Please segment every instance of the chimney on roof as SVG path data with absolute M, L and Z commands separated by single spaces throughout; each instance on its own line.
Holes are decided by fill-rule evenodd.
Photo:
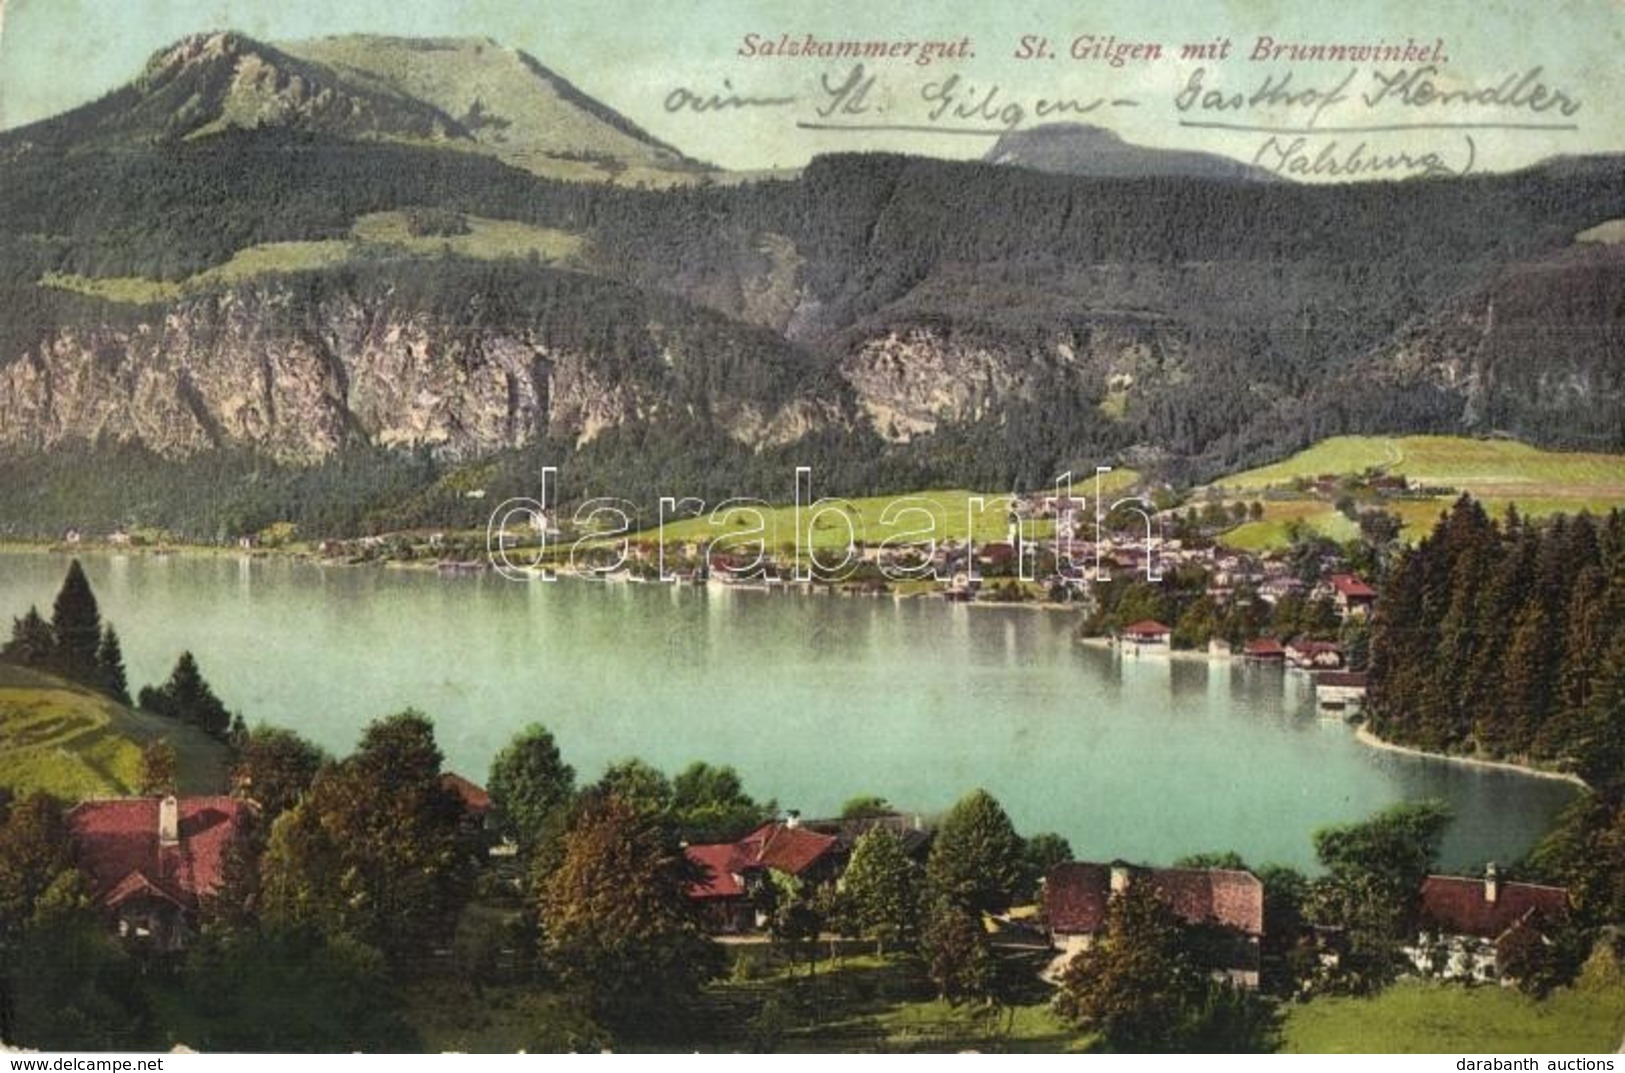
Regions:
M 1498 895 L 1498 876 L 1496 864 L 1492 861 L 1487 863 L 1484 882 L 1484 897 L 1486 904 L 1494 905 L 1497 901 Z
M 175 845 L 179 843 L 178 824 L 178 800 L 173 794 L 164 797 L 160 802 L 158 831 L 159 845 Z
M 787 829 L 794 829 L 800 827 L 800 814 L 798 810 L 787 810 L 784 825 Z
M 1124 893 L 1129 888 L 1131 880 L 1129 867 L 1125 863 L 1118 862 L 1111 865 L 1110 874 L 1110 890 L 1113 895 Z

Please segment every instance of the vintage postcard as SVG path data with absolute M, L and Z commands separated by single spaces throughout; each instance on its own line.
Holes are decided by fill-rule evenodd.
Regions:
M 1614 1053 L 1625 1026 L 1625 67 L 1625 5 L 1604 0 L 1533 7 L 1467 2 L 977 4 L 427 0 L 360 3 L 18 0 L 0 4 L 0 979 L 0 1043 L 51 1052 L 963 1051 L 1270 1052 Z

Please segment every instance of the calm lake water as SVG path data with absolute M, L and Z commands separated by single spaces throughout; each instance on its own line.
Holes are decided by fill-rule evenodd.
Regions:
M 430 572 L 317 566 L 288 560 L 90 555 L 81 557 L 103 611 L 121 633 L 132 689 L 164 679 L 181 649 L 190 648 L 222 699 L 248 719 L 288 726 L 343 755 L 369 720 L 412 705 L 432 715 L 449 766 L 481 781 L 495 752 L 528 722 L 547 724 L 581 776 L 594 779 L 609 762 L 636 755 L 672 772 L 695 758 L 734 765 L 753 794 L 811 814 L 827 814 L 858 793 L 877 793 L 908 809 L 930 814 L 979 785 L 1000 798 L 1022 832 L 1059 831 L 1082 857 L 1166 863 L 1182 853 L 1234 848 L 1250 861 L 1313 867 L 1311 831 L 1404 800 L 1442 798 L 1457 814 L 1444 854 L 1452 865 L 1515 859 L 1533 843 L 1576 790 L 1566 783 L 1403 756 L 1362 746 L 1342 722 L 1317 718 L 1305 679 L 1278 669 L 1158 656 L 1134 658 L 1077 644 L 1071 614 L 905 601 L 573 581 L 519 584 L 495 576 L 442 577 Z M 15 616 L 36 602 L 47 615 L 68 560 L 52 553 L 0 553 L 0 614 Z

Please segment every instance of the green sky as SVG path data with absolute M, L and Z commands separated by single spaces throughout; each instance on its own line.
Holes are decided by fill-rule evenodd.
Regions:
M 1178 46 L 1228 36 L 1235 44 L 1230 61 L 1207 63 L 1207 86 L 1251 95 L 1266 77 L 1294 72 L 1290 90 L 1328 89 L 1354 70 L 1347 64 L 1260 64 L 1240 58 L 1261 34 L 1286 42 L 1445 41 L 1449 61 L 1437 77 L 1439 90 L 1492 88 L 1538 67 L 1538 82 L 1580 103 L 1559 131 L 1465 129 L 1314 135 L 1306 145 L 1311 152 L 1335 141 L 1339 156 L 1364 141 L 1374 153 L 1437 153 L 1448 167 L 1505 168 L 1554 154 L 1624 150 L 1625 0 L 1590 0 L 1520 5 L 1503 0 L 1301 3 L 1267 0 L 1170 4 L 1146 0 L 1019 0 L 1011 5 L 898 3 L 881 0 L 733 0 L 699 4 L 572 0 L 0 0 L 0 127 L 15 126 L 64 110 L 129 81 L 153 52 L 187 33 L 228 27 L 271 41 L 355 32 L 483 36 L 526 50 L 588 92 L 694 156 L 738 168 L 799 165 L 818 151 L 882 148 L 960 156 L 981 155 L 993 142 L 989 136 L 807 131 L 820 79 L 844 77 L 849 64 L 791 59 L 743 59 L 736 54 L 746 33 L 846 39 L 972 39 L 973 57 L 921 67 L 905 60 L 878 61 L 867 72 L 878 76 L 871 102 L 891 123 L 931 126 L 922 92 L 956 76 L 958 100 L 972 104 L 996 84 L 999 104 L 1020 103 L 1030 126 L 1036 100 L 1133 100 L 1134 106 L 1104 107 L 1087 118 L 1145 144 L 1207 149 L 1270 162 L 1266 134 L 1180 126 L 1181 119 L 1287 126 L 1303 123 L 1306 109 L 1178 110 L 1174 99 L 1200 62 L 1179 60 Z M 1346 100 L 1322 115 L 1321 124 L 1556 122 L 1556 112 L 1474 106 L 1363 109 Z M 674 87 L 721 93 L 725 82 L 740 95 L 796 95 L 796 108 L 677 116 L 662 107 Z M 1161 43 L 1173 52 L 1160 61 L 1113 67 L 1064 55 L 1072 39 L 1083 35 Z M 1047 36 L 1060 57 L 1022 62 L 1013 58 L 1022 34 Z M 1372 71 L 1361 68 L 1353 87 L 1368 88 Z M 961 125 L 988 127 L 989 121 L 974 116 Z

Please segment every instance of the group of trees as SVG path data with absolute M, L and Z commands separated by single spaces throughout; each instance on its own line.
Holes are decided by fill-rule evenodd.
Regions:
M 1625 515 L 1616 510 L 1600 521 L 1585 513 L 1531 523 L 1510 510 L 1502 523 L 1489 518 L 1478 502 L 1462 496 L 1427 537 L 1400 559 L 1382 586 L 1371 628 L 1368 715 L 1373 730 L 1389 739 L 1437 751 L 1541 761 L 1575 771 L 1593 785 L 1607 785 L 1625 776 Z
M 47 622 L 32 605 L 23 616 L 14 619 L 11 637 L 0 649 L 0 660 L 52 673 L 108 694 L 121 703 L 130 703 L 123 656 L 118 634 L 110 623 L 103 625 L 97 602 L 78 559 L 72 560 L 54 602 L 51 620 Z
M 79 560 L 73 559 L 54 602 L 52 618 L 48 623 L 34 606 L 13 622 L 11 639 L 0 647 L 0 660 L 55 674 L 99 691 L 125 706 L 131 704 L 121 643 L 112 623 L 102 624 L 98 604 Z M 168 681 L 157 687 L 143 687 L 138 694 L 138 706 L 150 712 L 190 724 L 220 739 L 233 729 L 234 718 L 201 675 L 193 654 L 182 652 Z

